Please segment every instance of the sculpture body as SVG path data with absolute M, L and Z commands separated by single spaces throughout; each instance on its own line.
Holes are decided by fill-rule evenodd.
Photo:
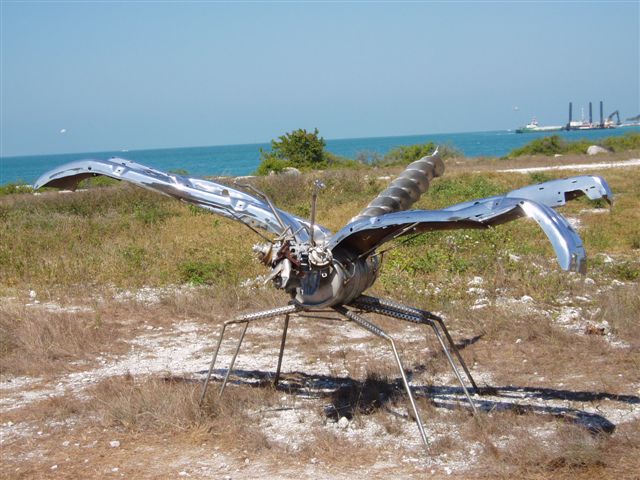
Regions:
M 224 391 L 249 322 L 285 315 L 284 326 L 275 380 L 278 381 L 290 315 L 300 312 L 316 312 L 330 310 L 389 342 L 399 369 L 423 442 L 429 444 L 394 342 L 384 331 L 364 318 L 360 312 L 372 312 L 415 323 L 425 324 L 432 328 L 474 412 L 475 406 L 450 352 L 457 358 L 473 388 L 477 386 L 441 319 L 431 313 L 362 294 L 376 281 L 380 264 L 379 248 L 385 243 L 400 237 L 428 231 L 473 228 L 488 228 L 522 217 L 529 217 L 536 221 L 551 241 L 561 269 L 584 273 L 586 269 L 586 254 L 580 238 L 563 216 L 553 209 L 582 194 L 593 200 L 602 198 L 611 203 L 612 193 L 605 180 L 596 176 L 579 176 L 526 187 L 498 196 L 474 200 L 438 210 L 408 210 L 428 189 L 430 181 L 444 173 L 444 165 L 436 152 L 411 164 L 379 195 L 344 227 L 335 233 L 315 223 L 315 191 L 310 221 L 275 208 L 269 199 L 251 186 L 243 187 L 253 190 L 252 194 L 210 181 L 166 173 L 124 159 L 84 160 L 67 164 L 48 172 L 38 179 L 35 188 L 47 186 L 73 189 L 85 178 L 102 175 L 126 181 L 238 221 L 248 226 L 267 241 L 254 246 L 257 256 L 270 271 L 269 277 L 275 287 L 286 291 L 291 297 L 290 305 L 237 317 L 223 325 L 202 394 L 203 399 L 227 325 L 241 323 L 244 328 L 220 392 Z M 257 229 L 265 231 L 273 237 L 265 237 Z

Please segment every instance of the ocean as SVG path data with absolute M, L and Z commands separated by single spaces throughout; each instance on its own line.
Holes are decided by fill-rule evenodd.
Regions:
M 90 158 L 106 159 L 115 156 L 128 159 L 166 171 L 179 169 L 185 170 L 192 176 L 221 175 L 237 176 L 250 174 L 255 171 L 260 161 L 260 148 L 269 149 L 270 144 L 253 144 L 142 150 L 95 152 L 30 156 L 0 157 L 0 185 L 15 182 L 24 182 L 31 184 L 43 173 L 61 164 L 76 160 Z M 485 156 L 500 157 L 536 138 L 556 134 L 569 140 L 586 139 L 595 141 L 604 137 L 624 134 L 628 132 L 640 132 L 640 127 L 627 127 L 615 129 L 543 133 L 517 134 L 511 131 L 498 131 L 455 133 L 384 137 L 338 139 L 326 140 L 327 150 L 335 154 L 352 159 L 362 154 L 367 155 L 376 154 L 383 155 L 397 146 L 431 142 L 442 145 L 454 146 L 468 157 L 478 157 Z

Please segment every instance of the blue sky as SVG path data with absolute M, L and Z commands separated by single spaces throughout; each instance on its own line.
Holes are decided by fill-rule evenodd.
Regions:
M 325 138 L 342 138 L 506 129 L 525 124 L 535 115 L 542 124 L 565 124 L 570 99 L 579 117 L 581 107 L 604 99 L 606 116 L 618 108 L 624 118 L 640 114 L 640 2 L 475 2 L 371 3 L 55 2 L 6 2 L 1 2 L 1 155 L 15 155 L 266 142 L 292 129 L 317 127 Z

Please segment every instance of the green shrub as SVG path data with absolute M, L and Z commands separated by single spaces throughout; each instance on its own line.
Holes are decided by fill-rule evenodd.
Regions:
M 210 285 L 218 283 L 219 277 L 224 274 L 229 268 L 227 262 L 221 262 L 198 260 L 189 260 L 181 264 L 179 268 L 182 281 L 195 285 Z
M 534 184 L 542 183 L 553 180 L 556 178 L 554 177 L 548 173 L 544 172 L 533 172 L 529 174 L 530 180 L 531 178 L 531 183 L 536 183 Z
M 134 269 L 138 269 L 143 268 L 146 258 L 146 253 L 145 249 L 139 246 L 132 245 L 124 248 L 121 253 L 123 258 L 127 265 Z
M 25 182 L 19 181 L 18 182 L 10 183 L 0 186 L 0 195 L 5 195 L 23 193 L 31 193 L 34 191 L 32 187 Z
M 286 134 L 271 142 L 271 151 L 260 149 L 261 157 L 261 162 L 255 173 L 262 176 L 272 173 L 282 173 L 286 168 L 291 167 L 304 171 L 323 169 L 360 168 L 364 162 L 339 156 L 325 150 L 326 144 L 316 128 L 313 132 L 308 132 L 302 128 Z
M 159 204 L 155 202 L 148 202 L 142 201 L 136 204 L 135 204 L 133 213 L 135 218 L 145 224 L 150 225 L 156 224 L 162 222 L 171 215 L 170 211 Z
M 509 157 L 515 157 L 525 155 L 541 155 L 550 156 L 556 154 L 565 154 L 567 147 L 567 142 L 558 135 L 552 135 L 554 136 L 539 138 L 535 139 L 523 146 L 512 151 L 509 155 Z
M 603 139 L 600 143 L 601 146 L 615 152 L 630 150 L 640 149 L 640 133 L 636 132 L 629 132 L 624 135 L 620 136 L 614 136 Z
M 466 174 L 458 177 L 450 178 L 444 177 L 439 179 L 431 184 L 428 195 L 429 200 L 440 206 L 446 206 L 457 203 L 490 196 L 497 195 L 505 191 L 499 184 L 484 176 Z
M 78 188 L 84 189 L 88 188 L 99 187 L 105 187 L 114 185 L 119 184 L 120 180 L 101 175 L 93 176 L 82 181 L 78 184 Z
M 445 145 L 439 146 L 432 142 L 428 142 L 423 144 L 417 144 L 406 146 L 400 146 L 391 150 L 374 164 L 382 166 L 403 165 L 407 165 L 426 156 L 431 155 L 438 147 L 441 158 L 445 159 L 454 156 L 461 156 L 461 153 L 453 147 Z
M 524 155 L 540 155 L 549 156 L 559 154 L 583 154 L 587 152 L 588 146 L 595 144 L 587 140 L 568 141 L 557 135 L 535 139 L 525 145 L 510 152 L 506 157 L 516 157 Z M 623 151 L 636 149 L 640 149 L 640 133 L 630 132 L 621 136 L 613 136 L 602 139 L 596 144 L 612 151 Z
M 265 157 L 262 151 L 263 159 L 260 164 L 256 172 L 257 175 L 267 175 L 273 172 L 277 174 L 283 172 L 285 168 L 290 166 L 289 161 L 273 157 Z
M 610 274 L 615 278 L 619 279 L 623 281 L 629 281 L 633 282 L 640 278 L 640 265 L 629 262 L 616 262 L 607 269 Z
M 262 160 L 257 172 L 260 175 L 265 175 L 272 171 L 278 172 L 287 167 L 292 167 L 300 169 L 314 169 L 325 168 L 327 165 L 327 159 L 325 149 L 326 144 L 323 138 L 319 136 L 317 127 L 313 132 L 308 132 L 304 129 L 295 130 L 280 137 L 276 140 L 271 140 L 271 151 L 260 150 Z

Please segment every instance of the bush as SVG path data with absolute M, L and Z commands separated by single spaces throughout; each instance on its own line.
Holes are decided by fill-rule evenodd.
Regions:
M 32 187 L 25 182 L 17 182 L 13 183 L 10 183 L 0 186 L 0 195 L 5 195 L 21 193 L 31 193 L 34 191 Z
M 276 140 L 271 140 L 271 151 L 260 150 L 262 161 L 257 171 L 258 174 L 263 175 L 267 174 L 271 171 L 279 172 L 288 167 L 292 167 L 300 169 L 314 169 L 325 168 L 327 164 L 326 152 L 324 150 L 326 144 L 323 138 L 319 136 L 317 127 L 313 132 L 308 132 L 304 129 L 299 129 L 281 136 Z
M 535 139 L 523 146 L 514 150 L 508 154 L 508 157 L 516 157 L 524 155 L 540 155 L 549 156 L 557 154 L 584 154 L 593 142 L 585 140 L 568 141 L 557 135 Z M 612 151 L 623 151 L 627 150 L 640 149 L 640 133 L 630 132 L 624 135 L 607 137 L 601 140 L 596 144 Z
M 219 283 L 221 277 L 229 270 L 229 266 L 227 262 L 208 261 L 198 260 L 191 260 L 182 263 L 179 268 L 182 281 L 195 285 L 211 285 Z
M 615 152 L 622 151 L 640 149 L 640 133 L 634 132 L 629 132 L 624 135 L 620 136 L 614 136 L 603 139 L 600 143 L 601 146 Z
M 426 156 L 430 155 L 434 152 L 436 148 L 439 148 L 440 155 L 443 159 L 456 156 L 461 156 L 461 152 L 451 146 L 444 145 L 439 147 L 433 142 L 426 142 L 428 143 L 396 147 L 388 152 L 383 158 L 375 163 L 383 166 L 403 165 L 407 165 Z
M 558 135 L 553 135 L 553 136 L 534 139 L 534 140 L 519 148 L 513 150 L 509 155 L 509 157 L 515 157 L 525 155 L 542 155 L 549 156 L 557 154 L 562 154 L 566 153 L 567 147 L 567 142 Z
M 257 175 L 267 175 L 272 172 L 277 173 L 283 172 L 286 168 L 291 167 L 304 171 L 321 169 L 342 168 L 354 168 L 361 166 L 359 162 L 339 156 L 325 150 L 325 142 L 316 128 L 313 132 L 308 132 L 302 128 L 281 136 L 278 140 L 271 140 L 271 151 L 260 150 L 262 160 L 256 172 Z

